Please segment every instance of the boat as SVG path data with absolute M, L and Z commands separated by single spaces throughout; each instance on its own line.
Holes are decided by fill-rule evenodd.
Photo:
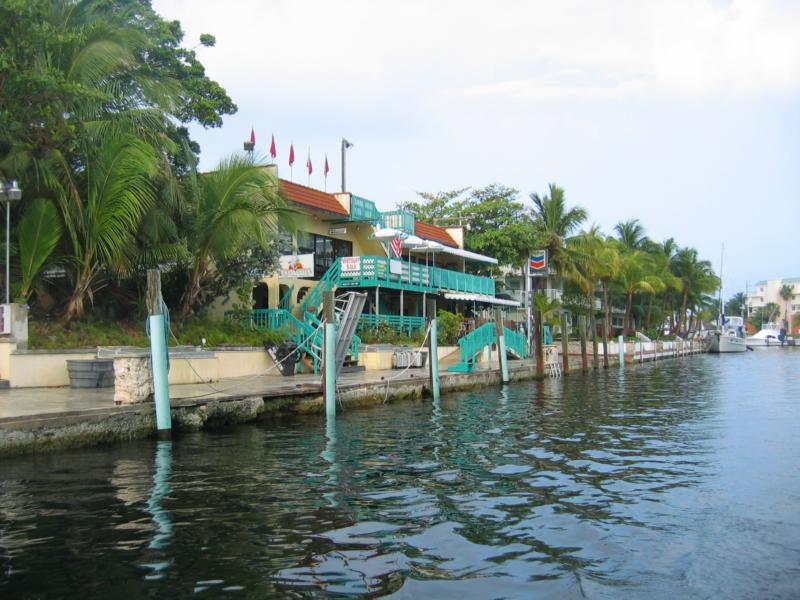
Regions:
M 720 353 L 743 352 L 747 351 L 747 343 L 744 333 L 744 321 L 743 317 L 727 317 L 722 316 L 721 320 L 722 326 L 715 331 L 711 332 L 708 337 L 706 350 L 711 353 Z
M 781 347 L 787 344 L 788 340 L 786 338 L 785 330 L 780 329 L 775 322 L 763 323 L 761 330 L 752 336 L 747 336 L 746 341 L 747 345 L 753 348 L 758 348 Z

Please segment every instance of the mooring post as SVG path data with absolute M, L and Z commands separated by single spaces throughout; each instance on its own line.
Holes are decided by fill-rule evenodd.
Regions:
M 323 348 L 324 346 L 324 389 L 326 412 L 327 417 L 335 417 L 336 413 L 336 362 L 335 358 L 336 354 L 336 327 L 335 318 L 334 295 L 333 291 L 325 291 L 323 295 L 324 337 Z
M 604 316 L 602 323 L 603 328 L 602 331 L 603 353 L 603 364 L 604 368 L 609 368 L 609 350 L 608 327 L 607 321 Z
M 498 352 L 502 379 L 502 383 L 507 384 L 510 380 L 507 358 L 502 311 L 500 308 L 495 308 L 495 321 L 498 344 Z
M 624 336 L 619 334 L 618 339 L 618 345 L 619 361 L 620 367 L 624 367 L 625 355 Z
M 536 374 L 540 377 L 544 376 L 543 338 L 542 322 L 542 315 L 536 306 L 535 299 L 537 291 L 537 281 L 535 277 L 532 280 L 532 285 L 531 306 L 533 310 L 534 320 L 534 348 L 536 364 Z
M 171 414 L 168 381 L 168 333 L 162 308 L 163 302 L 161 292 L 160 273 L 158 269 L 148 269 L 147 274 L 147 294 L 146 299 L 149 315 L 148 320 L 150 336 L 151 358 L 157 430 L 159 437 L 168 438 L 171 434 Z
M 567 316 L 566 312 L 562 312 L 561 317 L 562 346 L 562 356 L 563 374 L 567 376 L 569 369 L 569 346 L 567 322 Z
M 586 336 L 586 318 L 583 314 L 578 317 L 578 326 L 580 338 L 581 360 L 583 372 L 584 371 L 588 370 L 587 341 Z
M 429 338 L 428 347 L 429 345 L 429 369 L 432 395 L 434 403 L 438 404 L 440 397 L 440 385 L 438 355 L 438 324 L 436 300 L 429 300 L 429 312 L 431 315 Z

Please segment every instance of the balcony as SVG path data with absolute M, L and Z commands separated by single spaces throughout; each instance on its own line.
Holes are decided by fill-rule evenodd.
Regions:
M 349 288 L 379 287 L 423 293 L 458 292 L 495 296 L 495 279 L 479 276 L 382 257 L 374 256 L 337 258 L 339 272 L 338 287 Z

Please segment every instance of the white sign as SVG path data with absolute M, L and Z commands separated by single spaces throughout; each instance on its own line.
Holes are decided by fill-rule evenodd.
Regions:
M 352 277 L 360 275 L 361 267 L 361 261 L 360 257 L 341 257 L 341 275 L 345 277 Z
M 337 227 L 335 228 L 330 228 L 329 231 L 329 235 L 345 235 L 347 232 L 347 227 Z
M 278 274 L 279 278 L 309 278 L 314 276 L 314 253 L 308 254 L 297 254 L 281 256 Z
M 390 262 L 390 273 L 396 275 L 403 275 L 403 265 L 402 261 L 390 259 L 389 264 Z

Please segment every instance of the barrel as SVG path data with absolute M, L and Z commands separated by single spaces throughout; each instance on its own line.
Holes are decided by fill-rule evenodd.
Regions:
M 66 360 L 70 381 L 70 388 L 89 388 L 114 387 L 114 374 L 113 359 L 92 359 L 88 360 Z

